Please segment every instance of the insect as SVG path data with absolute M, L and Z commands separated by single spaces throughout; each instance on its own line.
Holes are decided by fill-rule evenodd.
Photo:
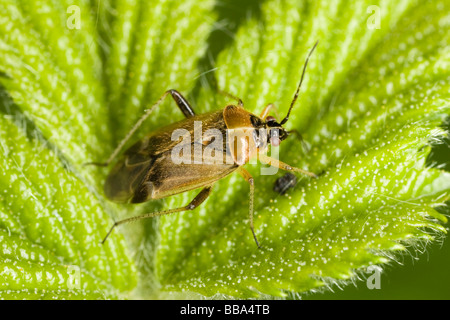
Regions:
M 117 156 L 125 144 L 148 117 L 154 109 L 158 107 L 169 94 L 184 115 L 185 119 L 162 128 L 150 134 L 130 147 L 112 169 L 106 179 L 104 186 L 105 195 L 112 201 L 122 203 L 139 203 L 162 198 L 192 190 L 203 188 L 187 206 L 144 214 L 115 222 L 101 243 L 104 243 L 115 227 L 129 222 L 195 209 L 207 199 L 215 182 L 236 171 L 249 183 L 249 223 L 256 245 L 260 248 L 254 229 L 253 216 L 254 178 L 242 166 L 257 155 L 261 162 L 284 170 L 297 172 L 316 178 L 315 174 L 289 165 L 265 154 L 269 144 L 276 147 L 291 133 L 282 127 L 288 120 L 293 107 L 298 97 L 309 59 L 318 43 L 317 41 L 306 58 L 300 81 L 286 116 L 279 122 L 269 114 L 274 105 L 266 105 L 259 117 L 245 110 L 242 100 L 230 94 L 224 93 L 237 101 L 237 105 L 227 105 L 224 109 L 200 115 L 196 114 L 186 99 L 177 90 L 167 90 L 156 103 L 147 110 L 116 148 L 105 163 L 87 163 L 107 167 Z M 172 133 L 179 128 L 194 135 L 194 140 L 189 142 L 189 146 L 204 151 L 216 139 L 207 135 L 208 129 L 216 129 L 225 136 L 232 133 L 239 143 L 239 148 L 228 148 L 234 143 L 225 139 L 220 150 L 225 161 L 221 163 L 211 163 L 203 151 L 202 163 L 183 163 L 175 164 L 171 156 L 172 152 L 179 142 L 172 139 Z M 202 124 L 202 135 L 200 139 L 195 139 L 194 127 L 197 120 Z
M 282 195 L 286 193 L 286 191 L 290 188 L 294 188 L 297 183 L 297 179 L 295 175 L 289 172 L 286 173 L 286 174 L 276 180 L 274 186 L 273 190 L 278 193 Z

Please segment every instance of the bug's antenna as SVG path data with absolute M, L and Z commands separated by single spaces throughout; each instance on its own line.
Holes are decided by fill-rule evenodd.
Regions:
M 306 59 L 303 69 L 300 81 L 293 99 L 290 105 L 290 107 L 286 116 L 281 122 L 280 124 L 282 125 L 286 123 L 288 120 L 292 109 L 298 97 L 299 93 L 304 77 L 307 65 L 310 57 L 318 44 L 319 40 L 318 42 L 317 40 L 315 44 L 309 53 Z

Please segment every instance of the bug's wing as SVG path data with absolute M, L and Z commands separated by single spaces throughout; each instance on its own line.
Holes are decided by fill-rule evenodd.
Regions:
M 162 154 L 180 144 L 181 137 L 187 135 L 191 137 L 191 143 L 197 139 L 201 144 L 201 139 L 208 136 L 208 132 L 212 129 L 219 130 L 224 136 L 226 128 L 226 124 L 224 120 L 222 110 L 184 119 L 180 121 L 156 130 L 146 137 L 138 142 L 125 152 L 125 155 L 129 158 L 128 162 L 131 163 L 137 162 L 138 163 L 149 157 Z
M 176 167 L 170 156 L 173 149 L 180 144 L 180 139 L 173 139 L 173 133 L 177 130 L 182 130 L 191 137 L 189 144 L 194 149 L 194 144 L 201 145 L 202 152 L 211 140 L 211 135 L 208 130 L 215 129 L 224 137 L 223 143 L 225 146 L 225 125 L 222 110 L 185 119 L 158 130 L 136 143 L 126 151 L 107 177 L 104 187 L 105 196 L 116 202 L 141 202 L 160 197 L 167 194 L 173 194 L 196 188 L 205 182 L 211 180 L 211 175 L 215 174 L 217 178 L 224 169 L 216 166 L 211 170 L 202 170 L 200 164 L 194 164 L 190 167 Z M 194 131 L 201 127 L 201 132 L 197 135 Z M 209 179 L 203 179 L 206 173 Z
M 210 186 L 219 180 L 236 170 L 238 167 L 231 158 L 231 163 L 214 163 L 213 160 L 209 163 L 196 164 L 194 163 L 184 163 L 174 164 L 167 159 L 170 155 L 166 154 L 156 160 L 148 174 L 148 179 L 144 182 L 142 186 L 138 187 L 137 191 L 131 202 L 135 203 L 147 201 L 151 199 L 158 199 L 188 191 L 203 187 Z M 151 190 L 152 194 L 148 194 Z

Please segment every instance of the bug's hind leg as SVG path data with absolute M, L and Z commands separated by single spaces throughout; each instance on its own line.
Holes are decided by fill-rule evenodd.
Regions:
M 189 118 L 195 116 L 195 113 L 193 109 L 190 105 L 186 98 L 184 98 L 182 94 L 177 91 L 173 89 L 171 89 L 167 91 L 166 92 L 170 93 L 175 102 L 186 118 Z
M 122 224 L 149 218 L 170 214 L 172 213 L 193 210 L 203 203 L 207 199 L 211 192 L 213 186 L 209 186 L 202 189 L 200 193 L 187 205 L 183 207 L 155 212 L 129 218 L 115 222 L 103 240 L 102 244 L 106 241 L 109 236 L 114 229 L 116 227 Z
M 107 160 L 107 161 L 102 163 L 98 162 L 93 162 L 85 163 L 84 165 L 108 166 L 114 159 L 118 154 L 126 143 L 136 131 L 149 116 L 153 111 L 157 107 L 163 102 L 166 97 L 170 94 L 186 118 L 189 118 L 195 116 L 194 112 L 188 101 L 177 91 L 173 89 L 170 89 L 165 92 L 158 100 L 155 104 L 152 105 L 136 123 L 133 127 L 119 144 Z

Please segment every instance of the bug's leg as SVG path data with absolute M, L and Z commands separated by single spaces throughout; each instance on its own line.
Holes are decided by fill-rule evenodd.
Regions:
M 185 98 L 177 91 L 173 89 L 166 91 L 166 93 L 169 92 L 186 118 L 189 118 L 195 116 L 195 113 L 186 98 Z
M 292 133 L 296 135 L 296 136 L 300 141 L 305 152 L 309 152 L 309 147 L 307 143 L 304 140 L 302 136 L 298 130 L 294 129 L 288 131 L 288 134 L 292 134 Z
M 108 166 L 118 154 L 126 143 L 153 111 L 157 107 L 162 103 L 168 94 L 170 94 L 183 114 L 188 118 L 195 116 L 195 114 L 192 108 L 188 102 L 178 91 L 172 89 L 166 91 L 159 99 L 156 103 L 152 105 L 136 123 L 133 127 L 119 144 L 110 156 L 105 163 L 93 162 L 83 164 L 85 165 Z
M 250 187 L 249 198 L 249 221 L 251 230 L 255 241 L 258 248 L 262 248 L 261 247 L 258 241 L 254 230 L 253 217 L 254 192 L 254 180 L 250 173 L 242 167 L 238 167 L 238 173 L 248 182 Z
M 212 82 L 213 88 L 215 88 L 218 93 L 234 100 L 237 101 L 239 107 L 244 107 L 244 105 L 243 101 L 239 98 L 228 92 L 220 89 L 218 83 L 217 79 L 214 74 L 213 77 Z
M 243 101 L 239 98 L 235 96 L 228 92 L 218 89 L 217 91 L 218 93 L 223 95 L 236 101 L 237 101 L 239 107 L 244 107 L 244 105 Z
M 187 205 L 183 207 L 155 212 L 129 218 L 115 222 L 103 240 L 102 244 L 106 241 L 109 236 L 114 229 L 116 227 L 122 224 L 131 222 L 148 218 L 151 218 L 178 212 L 193 210 L 201 204 L 207 199 L 211 192 L 213 186 L 209 186 L 202 189 L 200 193 Z
M 272 110 L 272 108 L 275 112 L 276 117 L 279 118 L 278 108 L 273 104 L 271 103 L 264 108 L 260 116 L 261 119 L 265 120 L 269 114 Z
M 270 157 L 264 154 L 260 153 L 259 155 L 258 153 L 259 160 L 263 163 L 268 164 L 283 170 L 290 171 L 298 172 L 311 177 L 316 178 L 317 178 L 317 175 L 313 173 L 299 168 L 293 167 L 283 162 L 276 159 Z

